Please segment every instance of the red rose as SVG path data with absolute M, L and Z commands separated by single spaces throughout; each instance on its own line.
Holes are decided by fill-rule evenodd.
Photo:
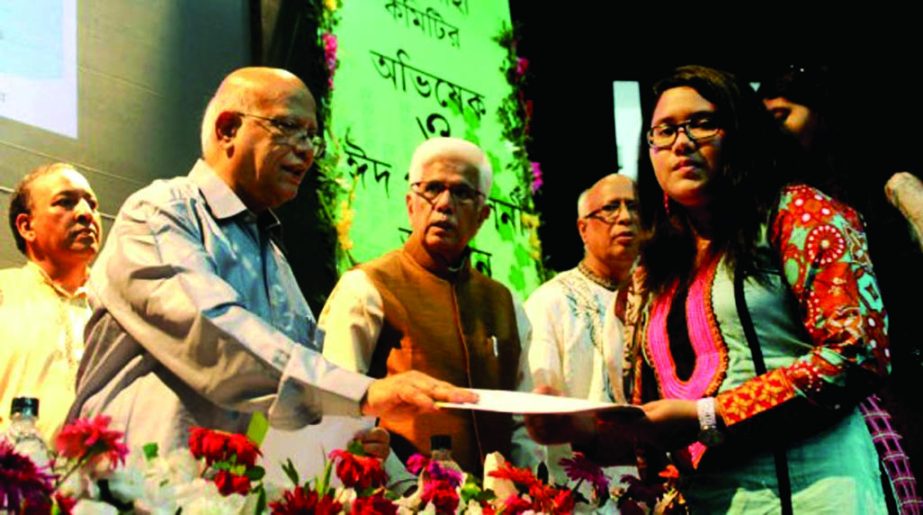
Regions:
M 364 456 L 357 456 L 345 450 L 335 450 L 330 453 L 330 458 L 336 461 L 336 474 L 346 487 L 359 490 L 371 487 L 383 486 L 387 480 L 387 476 L 381 466 L 381 462 L 377 458 Z
M 245 465 L 252 468 L 255 465 L 257 458 L 261 453 L 255 443 L 243 435 L 237 434 L 232 434 L 227 442 L 228 455 L 236 455 L 236 463 Z
M 397 506 L 391 501 L 386 498 L 380 491 L 373 496 L 360 498 L 356 499 L 352 504 L 350 515 L 375 515 L 379 514 L 388 515 L 395 515 L 397 512 Z
M 423 493 L 420 499 L 425 503 L 432 503 L 439 515 L 449 514 L 450 515 L 454 514 L 459 502 L 459 498 L 455 488 L 448 480 L 432 480 L 425 483 Z
M 247 495 L 250 490 L 250 480 L 245 476 L 233 474 L 225 470 L 220 470 L 215 476 L 213 480 L 222 495 L 227 496 L 236 493 L 243 495 Z
M 343 482 L 344 486 L 351 488 L 356 488 L 363 479 L 362 476 L 363 472 L 361 464 L 355 455 L 343 450 L 335 450 L 330 453 L 330 458 L 336 461 L 336 465 L 335 469 L 337 477 Z

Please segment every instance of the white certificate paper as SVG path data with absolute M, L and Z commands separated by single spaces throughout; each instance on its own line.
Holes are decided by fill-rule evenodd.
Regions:
M 521 392 L 497 390 L 477 389 L 470 389 L 479 395 L 479 401 L 475 403 L 456 403 L 438 402 L 437 406 L 442 408 L 465 409 L 520 414 L 566 414 L 596 412 L 603 414 L 611 414 L 618 411 L 627 416 L 643 416 L 643 411 L 639 406 L 626 404 L 617 404 L 574 398 Z

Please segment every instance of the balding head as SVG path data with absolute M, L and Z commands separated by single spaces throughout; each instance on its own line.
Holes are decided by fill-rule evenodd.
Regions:
M 636 192 L 636 186 L 633 180 L 626 176 L 616 173 L 612 173 L 601 178 L 589 188 L 583 191 L 578 198 L 578 219 L 584 217 L 597 207 L 600 207 L 599 200 L 599 196 L 604 194 L 606 190 L 613 188 L 623 189 L 629 187 Z M 593 200 L 592 205 L 596 207 L 591 207 L 591 200 Z
M 287 70 L 267 67 L 248 67 L 235 70 L 224 79 L 207 106 L 203 118 L 201 129 L 201 142 L 203 157 L 207 157 L 216 139 L 215 130 L 215 121 L 223 111 L 248 112 L 258 110 L 267 104 L 278 100 L 293 88 L 300 88 L 307 92 L 307 88 L 299 78 Z
M 290 72 L 280 69 L 260 67 L 249 67 L 234 71 L 222 82 L 207 108 L 203 120 L 201 136 L 204 160 L 253 212 L 275 207 L 294 198 L 301 182 L 314 160 L 317 127 L 315 100 L 303 82 Z
M 597 181 L 592 187 L 582 193 L 578 200 L 578 216 L 577 225 L 586 250 L 585 262 L 595 273 L 619 282 L 624 281 L 637 255 L 638 249 L 638 223 L 637 196 L 634 182 L 625 176 L 617 174 L 610 174 Z

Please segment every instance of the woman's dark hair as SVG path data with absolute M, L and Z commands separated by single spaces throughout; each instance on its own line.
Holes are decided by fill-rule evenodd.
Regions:
M 781 188 L 794 177 L 800 177 L 801 152 L 792 138 L 784 134 L 750 87 L 729 73 L 701 66 L 683 66 L 654 86 L 654 97 L 658 100 L 665 91 L 678 87 L 690 87 L 716 107 L 717 120 L 724 133 L 721 145 L 721 168 L 710 184 L 712 224 L 712 252 L 726 252 L 731 270 L 741 268 L 744 273 L 754 274 L 755 251 L 761 225 L 766 221 L 778 201 Z M 645 267 L 647 288 L 652 291 L 662 291 L 674 279 L 687 280 L 693 269 L 696 250 L 690 220 L 680 204 L 666 198 L 655 177 L 649 157 L 642 151 L 639 166 L 639 192 L 642 208 L 641 221 L 649 236 L 641 256 L 641 264 Z

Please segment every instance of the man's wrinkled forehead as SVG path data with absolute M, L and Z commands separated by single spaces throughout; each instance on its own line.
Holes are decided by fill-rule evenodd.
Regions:
M 615 201 L 626 200 L 636 200 L 637 196 L 635 183 L 627 177 L 614 177 L 594 186 L 587 197 L 588 211 L 591 211 Z
M 425 163 L 423 167 L 423 171 L 424 181 L 428 176 L 439 175 L 456 175 L 461 179 L 473 186 L 477 186 L 479 171 L 477 166 L 462 158 L 454 156 L 437 156 Z

